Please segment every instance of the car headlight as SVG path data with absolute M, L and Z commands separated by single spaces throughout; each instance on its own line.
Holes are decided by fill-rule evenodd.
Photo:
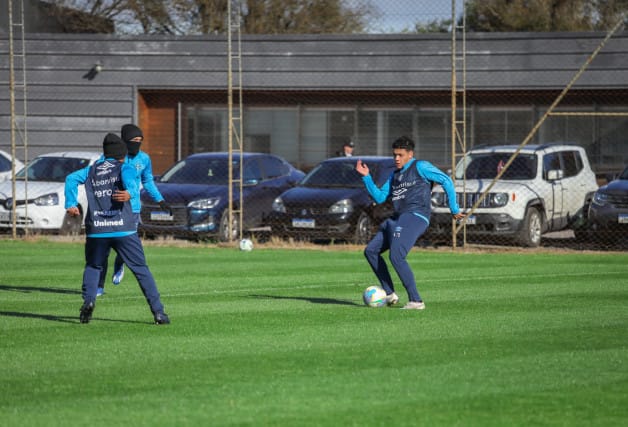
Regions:
M 608 196 L 606 193 L 600 192 L 595 192 L 594 195 L 593 199 L 593 203 L 598 204 L 596 205 L 604 206 L 607 202 L 608 204 Z
M 492 193 L 490 196 L 490 205 L 493 207 L 501 207 L 505 206 L 508 202 L 509 197 L 507 193 Z
M 273 201 L 272 205 L 272 209 L 274 212 L 285 213 L 286 213 L 286 209 L 282 199 L 280 198 L 282 197 L 278 197 Z
M 214 198 L 201 199 L 190 202 L 187 206 L 188 208 L 197 209 L 210 209 L 214 208 L 218 205 L 220 201 L 220 197 L 212 197 Z
M 343 199 L 333 204 L 329 209 L 329 213 L 333 214 L 344 213 L 349 213 L 353 212 L 353 203 L 351 200 L 347 199 Z
M 433 207 L 443 207 L 445 204 L 445 196 L 443 192 L 433 192 L 431 196 L 431 202 Z
M 59 197 L 57 193 L 51 193 L 35 198 L 37 199 L 34 199 L 33 203 L 38 206 L 55 206 L 59 204 Z

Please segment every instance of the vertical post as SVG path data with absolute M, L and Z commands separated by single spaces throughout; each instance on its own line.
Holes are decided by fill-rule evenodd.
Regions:
M 451 0 L 452 10 L 451 39 L 451 170 L 455 172 L 456 160 L 456 146 L 457 122 L 457 99 L 456 95 L 457 87 L 456 73 L 457 75 L 456 60 L 456 8 L 456 0 Z M 455 219 L 452 218 L 452 246 L 455 251 L 457 245 L 456 226 Z
M 233 214 L 233 136 L 234 132 L 233 113 L 233 90 L 232 57 L 232 1 L 228 0 L 227 14 L 228 24 L 227 32 L 228 42 L 228 77 L 228 161 L 228 215 L 228 220 L 227 231 L 230 241 L 232 236 Z

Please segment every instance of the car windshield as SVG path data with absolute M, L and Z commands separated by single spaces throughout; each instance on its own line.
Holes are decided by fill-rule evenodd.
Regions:
M 5 157 L 2 155 L 0 155 L 0 172 L 3 172 L 10 171 L 12 167 L 12 163 L 10 159 Z
M 183 160 L 176 164 L 169 170 L 162 175 L 160 182 L 168 183 L 183 184 L 223 185 L 228 185 L 228 158 L 215 159 L 199 158 L 192 158 Z M 239 161 L 233 161 L 233 176 L 237 177 L 239 173 Z
M 619 177 L 619 179 L 624 180 L 628 180 L 628 168 L 626 168 Z
M 77 170 L 87 167 L 90 163 L 89 159 L 65 157 L 36 157 L 27 168 L 22 169 L 16 174 L 16 178 L 24 180 L 26 173 L 29 181 L 64 182 L 67 175 Z
M 323 162 L 317 166 L 304 177 L 300 183 L 300 186 L 309 187 L 327 187 L 360 188 L 364 186 L 361 175 L 355 170 L 356 160 L 342 162 Z M 376 183 L 381 184 L 382 179 L 378 163 L 367 164 Z
M 513 153 L 505 153 L 485 153 L 469 154 L 462 160 L 458 164 L 456 168 L 456 179 L 463 179 L 463 172 L 465 164 L 467 165 L 466 172 L 466 179 L 494 179 L 503 168 Z M 519 154 L 500 178 L 506 180 L 527 180 L 534 179 L 537 169 L 537 163 L 536 156 L 532 154 Z

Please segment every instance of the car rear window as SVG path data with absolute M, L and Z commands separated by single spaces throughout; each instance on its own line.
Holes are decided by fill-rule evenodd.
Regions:
M 467 165 L 466 174 L 466 179 L 494 179 L 503 169 L 512 155 L 512 153 L 478 153 L 478 154 L 469 154 L 465 160 Z M 530 154 L 519 154 L 504 173 L 501 179 L 510 180 L 527 180 L 534 179 L 536 175 L 537 165 L 536 155 Z M 462 179 L 462 161 L 456 171 L 456 179 Z
M 362 177 L 355 169 L 357 159 L 343 162 L 331 161 L 322 163 L 317 166 L 304 177 L 300 185 L 308 187 L 341 187 L 356 188 L 363 187 Z M 394 166 L 392 159 L 389 167 L 384 166 L 379 162 L 371 162 L 365 161 L 369 168 L 372 177 L 378 185 L 382 185 L 392 171 Z
M 59 182 L 64 182 L 68 174 L 88 166 L 90 162 L 89 159 L 66 157 L 38 157 L 33 160 L 27 168 L 23 169 L 16 175 L 18 179 L 24 179 L 25 173 L 28 173 L 28 181 L 34 181 Z
M 192 158 L 180 161 L 162 175 L 160 182 L 182 184 L 224 185 L 228 185 L 228 159 L 223 159 Z M 234 161 L 233 170 L 233 177 L 239 177 L 239 162 Z

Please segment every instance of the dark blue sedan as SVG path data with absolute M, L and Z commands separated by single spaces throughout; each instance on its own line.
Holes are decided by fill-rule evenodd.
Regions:
M 228 213 L 229 193 L 229 154 L 213 152 L 194 154 L 176 163 L 161 176 L 155 183 L 173 212 L 164 212 L 143 190 L 140 231 L 147 236 L 164 235 L 192 238 L 206 238 L 215 237 L 222 241 L 227 241 L 239 238 L 239 213 L 232 215 L 231 236 L 229 232 L 229 217 Z M 296 169 L 283 159 L 274 155 L 258 153 L 243 153 L 242 188 L 242 204 L 241 202 L 238 181 L 240 177 L 240 162 L 239 155 L 233 154 L 232 175 L 236 181 L 232 186 L 234 209 L 243 213 L 243 230 L 250 230 L 263 226 L 265 217 L 271 212 L 274 199 L 283 192 L 292 187 L 303 177 L 304 173 Z
M 388 202 L 377 206 L 366 191 L 361 175 L 355 170 L 357 157 L 339 157 L 323 161 L 304 177 L 298 186 L 283 193 L 273 202 L 273 211 L 268 220 L 274 235 L 306 240 L 317 239 L 327 239 L 348 241 L 359 244 L 364 244 L 370 240 L 380 223 L 392 213 L 392 205 Z M 364 156 L 359 158 L 367 164 L 377 185 L 381 186 L 395 169 L 394 160 L 390 157 Z
M 608 242 L 617 242 L 620 236 L 628 236 L 628 167 L 616 179 L 601 187 L 595 193 L 592 202 L 589 207 L 588 216 L 592 230 L 598 235 L 594 236 Z

